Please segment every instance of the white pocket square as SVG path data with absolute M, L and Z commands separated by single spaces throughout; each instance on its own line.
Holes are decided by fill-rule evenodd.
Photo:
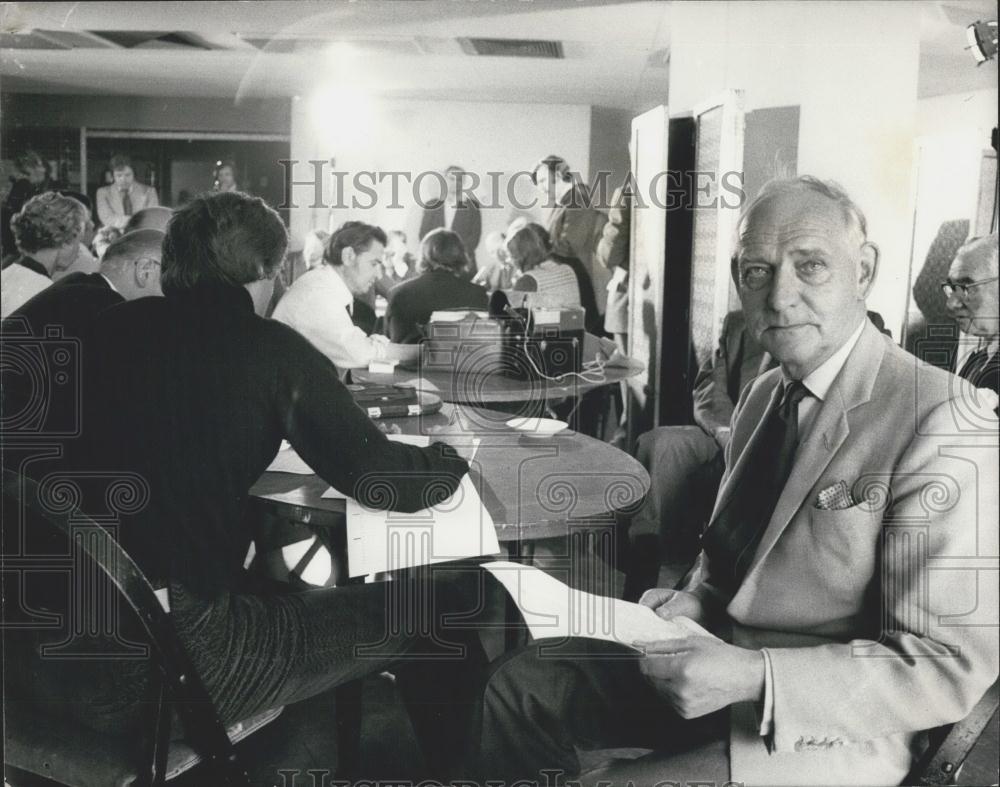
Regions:
M 845 481 L 841 480 L 825 488 L 818 493 L 814 507 L 821 510 L 844 510 L 852 507 L 856 504 L 850 491 Z

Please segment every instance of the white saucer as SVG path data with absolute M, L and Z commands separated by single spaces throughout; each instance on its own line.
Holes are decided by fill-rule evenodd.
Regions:
M 568 424 L 559 420 L 547 418 L 517 417 L 506 422 L 507 426 L 519 432 L 526 438 L 539 439 L 545 439 L 553 436 L 568 428 Z

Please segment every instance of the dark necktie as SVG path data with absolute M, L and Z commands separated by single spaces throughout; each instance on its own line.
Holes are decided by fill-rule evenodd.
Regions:
M 988 359 L 988 353 L 986 348 L 982 347 L 971 354 L 964 363 L 958 376 L 975 384 L 978 382 L 978 377 L 987 363 Z
M 122 190 L 121 192 L 124 215 L 129 216 L 133 214 L 133 206 L 130 198 L 130 194 L 128 190 Z
M 798 404 L 811 393 L 799 380 L 787 384 L 776 407 L 767 413 L 761 432 L 744 464 L 745 468 L 728 502 L 710 524 L 703 537 L 702 546 L 710 561 L 713 583 L 734 594 L 745 576 L 792 468 L 798 435 Z

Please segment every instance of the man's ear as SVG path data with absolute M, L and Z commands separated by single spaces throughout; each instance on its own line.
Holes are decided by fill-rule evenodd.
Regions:
M 152 259 L 146 258 L 141 258 L 136 261 L 134 273 L 135 282 L 138 288 L 145 288 L 149 285 L 150 279 L 154 272 L 154 269 L 158 263 Z
M 739 272 L 739 261 L 737 255 L 734 254 L 731 258 L 730 269 L 732 279 L 738 291 L 740 289 Z
M 345 265 L 349 265 L 355 261 L 357 255 L 352 247 L 348 246 L 341 250 L 341 262 Z
M 859 294 L 863 300 L 871 291 L 877 275 L 880 257 L 880 252 L 878 247 L 875 243 L 867 241 L 861 245 L 858 268 L 858 280 Z

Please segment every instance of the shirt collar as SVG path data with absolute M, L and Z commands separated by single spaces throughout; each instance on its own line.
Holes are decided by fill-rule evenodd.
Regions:
M 324 263 L 316 269 L 324 277 L 330 290 L 330 294 L 337 306 L 349 308 L 353 306 L 354 296 L 341 276 L 334 268 L 334 267 Z
M 833 383 L 839 374 L 851 352 L 859 339 L 867 321 L 867 317 L 864 317 L 847 341 L 824 362 L 801 381 L 812 395 L 820 401 L 824 400 Z
M 121 294 L 119 290 L 115 286 L 111 280 L 104 273 L 98 272 L 100 276 L 104 279 L 112 291 Z
M 51 277 L 47 269 L 40 263 L 36 260 L 25 254 L 23 254 L 17 261 L 17 263 L 31 271 L 50 279 Z

